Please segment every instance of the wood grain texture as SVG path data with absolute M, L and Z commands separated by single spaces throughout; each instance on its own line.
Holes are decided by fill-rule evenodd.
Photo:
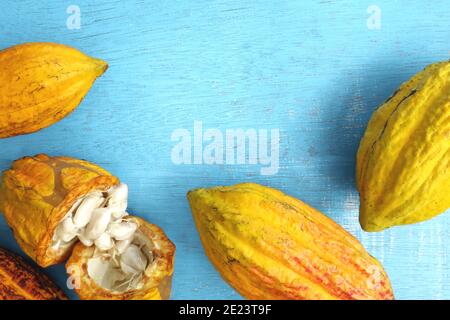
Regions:
M 424 1 L 256 1 L 246 4 L 241 1 L 86 1 L 21 1 L 5 0 L 0 11 L 0 48 L 28 41 L 50 41 L 68 44 L 109 62 L 110 68 L 96 83 L 81 105 L 72 115 L 55 125 L 36 134 L 0 140 L 0 169 L 7 169 L 13 159 L 42 152 L 88 159 L 108 169 L 130 186 L 130 211 L 161 226 L 177 246 L 173 294 L 174 299 L 226 299 L 240 297 L 220 277 L 204 255 L 185 196 L 191 188 L 250 181 L 266 184 L 298 197 L 327 214 L 359 238 L 370 252 L 383 263 L 392 281 L 398 299 L 450 299 L 450 276 L 449 253 L 450 213 L 444 214 L 430 221 L 412 226 L 395 228 L 376 234 L 363 233 L 358 223 L 358 195 L 354 186 L 355 156 L 358 144 L 371 113 L 404 81 L 430 63 L 449 58 L 448 0 Z M 171 133 L 183 127 L 192 132 L 194 120 L 202 121 L 206 128 L 280 129 L 280 170 L 276 176 L 260 176 L 260 166 L 240 165 L 174 165 L 171 160 Z M 66 28 L 67 8 L 72 3 L 81 8 L 81 30 L 70 30 Z M 377 4 L 382 13 L 381 30 L 369 30 L 366 25 L 368 5 Z M 5 222 L 0 218 L 0 245 L 20 252 Z M 66 279 L 62 265 L 45 270 L 64 288 Z

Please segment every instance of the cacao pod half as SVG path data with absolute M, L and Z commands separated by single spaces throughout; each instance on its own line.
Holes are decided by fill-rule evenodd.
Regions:
M 379 262 L 369 255 L 358 241 L 332 220 L 304 203 L 277 190 L 251 183 L 244 183 L 233 186 L 193 190 L 188 193 L 188 198 L 200 237 L 207 255 L 224 279 L 242 295 L 250 299 L 393 299 L 393 294 L 388 277 Z
M 361 201 L 360 210 L 360 223 L 365 231 L 379 231 L 393 226 L 416 223 L 429 219 L 447 210 L 450 206 L 450 62 L 441 62 L 429 66 L 401 86 L 394 95 L 385 102 L 373 115 L 361 141 L 357 156 L 356 179 Z
M 80 298 L 86 300 L 166 300 L 170 298 L 175 247 L 160 228 L 141 219 L 136 217 L 129 216 L 128 220 L 135 222 L 139 226 L 138 230 L 141 235 L 142 245 L 147 247 L 149 257 L 152 261 L 142 274 L 141 285 L 129 290 L 112 290 L 106 289 L 100 285 L 98 281 L 90 276 L 92 273 L 90 259 L 95 255 L 96 247 L 86 247 L 81 242 L 76 244 L 72 254 L 66 264 L 66 268 L 73 282 L 73 285 Z
M 66 157 L 51 157 L 41 154 L 34 157 L 27 157 L 14 161 L 12 168 L 4 172 L 0 188 L 0 208 L 13 232 L 17 241 L 26 254 L 43 267 L 45 267 L 64 262 L 70 253 L 72 244 L 56 248 L 52 246 L 54 233 L 57 227 L 78 199 L 95 190 L 105 191 L 119 183 L 118 179 L 103 169 L 89 162 Z
M 40 272 L 25 262 L 25 260 L 17 255 L 0 248 L 0 300 L 65 300 L 67 299 L 64 293 L 44 274 Z
M 107 68 L 107 63 L 101 60 L 92 58 L 72 48 L 63 45 L 52 43 L 25 43 L 0 51 L 0 138 L 4 138 L 34 132 L 49 126 L 62 119 L 75 109 L 89 90 L 96 78 L 103 74 Z
M 169 299 L 175 247 L 160 228 L 130 215 L 126 211 L 128 200 L 128 188 L 115 177 L 97 165 L 88 162 L 67 157 L 52 157 L 42 154 L 34 157 L 25 157 L 14 162 L 11 169 L 5 171 L 0 188 L 0 207 L 19 244 L 27 254 L 43 267 L 62 262 L 70 255 L 67 265 L 71 285 L 82 299 Z

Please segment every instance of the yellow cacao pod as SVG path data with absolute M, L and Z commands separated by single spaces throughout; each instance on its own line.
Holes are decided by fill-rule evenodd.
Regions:
M 450 62 L 441 62 L 429 66 L 401 86 L 373 115 L 361 141 L 357 156 L 357 166 L 356 179 L 361 201 L 360 210 L 360 223 L 365 231 L 379 231 L 393 226 L 417 223 L 431 218 L 447 210 L 450 206 Z
M 52 43 L 26 43 L 0 51 L 0 138 L 4 138 L 34 132 L 49 126 L 64 118 L 76 108 L 87 93 L 96 79 L 107 69 L 107 63 L 101 60 L 92 58 L 75 49 L 63 45 Z
M 44 274 L 38 271 L 33 267 L 28 264 L 19 256 L 4 249 L 0 248 L 0 300 L 65 300 L 67 299 L 64 293 Z
M 188 194 L 188 198 L 200 237 L 207 255 L 224 279 L 242 295 L 250 299 L 393 299 L 393 294 L 388 277 L 379 262 L 369 255 L 361 244 L 351 235 L 329 218 L 304 203 L 277 190 L 251 183 L 245 183 L 232 186 L 192 190 Z
M 45 267 L 62 262 L 70 256 L 66 266 L 69 277 L 68 286 L 76 291 L 81 299 L 169 299 L 174 263 L 175 247 L 160 228 L 127 213 L 128 187 L 102 168 L 86 161 L 65 157 L 51 157 L 41 154 L 34 157 L 25 157 L 14 162 L 11 169 L 4 171 L 0 187 L 0 207 L 19 244 L 25 252 L 41 266 Z

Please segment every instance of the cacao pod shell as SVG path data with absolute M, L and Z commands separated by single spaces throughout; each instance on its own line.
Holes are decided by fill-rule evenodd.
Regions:
M 40 272 L 33 267 L 26 263 L 24 259 L 4 249 L 0 248 L 0 300 L 65 300 L 67 299 L 64 293 L 44 274 Z
M 118 179 L 100 167 L 86 161 L 65 157 L 51 157 L 41 154 L 34 157 L 25 157 L 14 162 L 11 169 L 4 171 L 0 187 L 0 208 L 13 232 L 17 241 L 26 254 L 32 258 L 39 266 L 45 267 L 65 261 L 71 250 L 56 251 L 51 248 L 52 239 L 55 229 L 73 205 L 77 199 L 94 190 L 106 190 L 119 183 Z
M 101 60 L 92 58 L 71 47 L 53 43 L 25 43 L 0 51 L 0 102 L 0 138 L 4 138 L 34 132 L 49 126 L 62 119 L 75 109 L 89 90 L 96 78 L 103 74 L 107 67 L 107 63 Z
M 361 201 L 360 210 L 360 223 L 365 231 L 379 231 L 393 226 L 416 223 L 432 218 L 450 208 L 450 62 L 441 62 L 429 66 L 401 86 L 373 115 L 361 141 L 357 156 L 357 167 L 356 178 Z
M 74 247 L 73 252 L 66 264 L 66 268 L 69 275 L 76 285 L 74 287 L 79 297 L 83 300 L 166 300 L 170 298 L 171 287 L 174 264 L 175 245 L 167 238 L 162 229 L 139 218 L 132 216 L 128 216 L 129 219 L 138 224 L 138 229 L 154 243 L 152 254 L 155 259 L 146 269 L 142 280 L 143 284 L 141 288 L 121 293 L 107 290 L 97 285 L 94 280 L 89 277 L 87 270 L 87 263 L 89 258 L 94 254 L 94 247 L 86 247 L 80 242 Z
M 352 236 L 332 220 L 304 203 L 277 190 L 251 183 L 245 183 L 232 186 L 193 190 L 188 193 L 188 198 L 196 225 L 207 256 L 225 280 L 247 299 L 393 299 L 393 294 L 388 277 L 379 262 L 369 255 L 361 244 Z

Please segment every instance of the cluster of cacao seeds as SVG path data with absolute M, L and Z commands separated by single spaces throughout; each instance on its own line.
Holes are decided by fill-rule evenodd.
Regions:
M 126 219 L 127 213 L 128 186 L 122 183 L 105 192 L 94 191 L 79 199 L 75 203 L 57 227 L 53 237 L 52 250 L 70 247 L 78 239 L 87 247 L 95 246 L 95 253 L 88 263 L 88 273 L 99 285 L 107 289 L 113 289 L 117 291 L 127 290 L 136 287 L 142 274 L 146 268 L 152 257 L 143 253 L 142 247 L 147 245 L 136 236 L 138 225 Z

